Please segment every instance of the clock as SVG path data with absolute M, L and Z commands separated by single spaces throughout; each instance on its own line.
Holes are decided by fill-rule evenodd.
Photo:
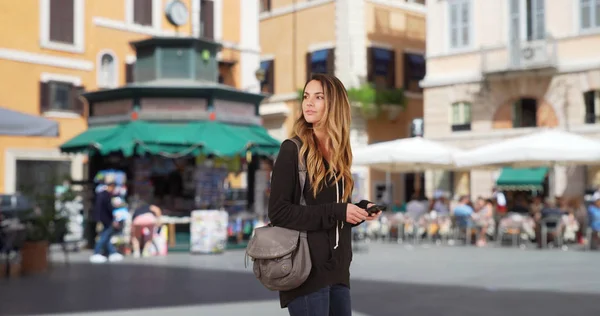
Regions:
M 165 12 L 166 16 L 170 23 L 176 26 L 181 26 L 187 23 L 189 17 L 189 13 L 188 9 L 184 3 L 178 0 L 173 0 L 166 5 Z

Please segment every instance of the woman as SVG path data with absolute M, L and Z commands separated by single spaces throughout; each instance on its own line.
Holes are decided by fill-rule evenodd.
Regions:
M 152 241 L 155 228 L 158 224 L 161 213 L 161 209 L 154 205 L 145 203 L 136 209 L 132 217 L 132 245 L 134 257 L 140 257 L 144 248 L 147 243 Z
M 315 73 L 304 87 L 301 113 L 294 126 L 294 135 L 302 144 L 300 152 L 306 163 L 307 173 L 305 187 L 300 189 L 298 178 L 298 164 L 299 154 L 296 146 L 290 139 L 283 142 L 272 172 L 271 191 L 269 202 L 269 217 L 273 225 L 307 232 L 307 236 L 312 263 L 312 268 L 308 279 L 299 287 L 293 290 L 280 292 L 281 308 L 287 307 L 291 316 L 318 315 L 331 315 L 340 316 L 351 315 L 351 308 L 349 286 L 349 269 L 352 258 L 351 235 L 351 226 L 359 224 L 365 220 L 376 220 L 381 212 L 369 216 L 365 209 L 373 204 L 368 201 L 362 201 L 356 205 L 350 204 L 349 200 L 353 187 L 353 181 L 350 169 L 352 162 L 349 134 L 351 115 L 349 101 L 343 84 L 333 76 Z M 307 206 L 301 206 L 299 200 L 303 192 Z
M 495 224 L 493 213 L 493 201 L 490 199 L 486 199 L 479 197 L 477 201 L 477 211 L 474 215 L 475 223 L 478 228 L 480 228 L 476 244 L 478 247 L 482 247 L 486 245 L 487 241 L 487 235 L 493 235 L 493 231 Z

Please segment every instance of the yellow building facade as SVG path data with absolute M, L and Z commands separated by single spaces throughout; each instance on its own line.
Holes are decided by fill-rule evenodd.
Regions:
M 426 26 L 424 1 L 404 0 L 260 0 L 260 31 L 261 65 L 266 75 L 261 85 L 262 91 L 270 96 L 261 105 L 260 111 L 264 125 L 273 137 L 283 140 L 289 136 L 294 120 L 300 115 L 298 90 L 302 88 L 311 72 L 328 72 L 340 78 L 347 88 L 358 87 L 362 84 L 369 82 L 388 88 L 404 88 L 407 105 L 402 109 L 387 107 L 374 117 L 363 115 L 359 109 L 354 109 L 351 131 L 351 142 L 354 149 L 372 143 L 413 136 L 411 126 L 414 120 L 423 117 L 423 95 L 418 83 L 425 75 L 425 46 Z M 352 169 L 358 185 L 357 196 L 377 200 L 385 189 L 385 174 L 356 166 Z M 404 200 L 412 193 L 412 179 L 404 175 L 393 175 L 392 200 Z
M 87 108 L 79 97 L 80 92 L 116 87 L 132 81 L 136 58 L 130 42 L 153 36 L 189 36 L 209 38 L 223 45 L 219 66 L 221 82 L 249 91 L 258 91 L 259 84 L 255 76 L 260 60 L 258 36 L 258 2 L 238 0 L 120 0 L 102 1 L 68 0 L 32 0 L 28 1 L 0 1 L 0 108 L 57 121 L 59 131 L 57 137 L 17 136 L 0 135 L 0 193 L 14 194 L 22 184 L 31 184 L 32 179 L 24 179 L 33 172 L 25 169 L 36 167 L 35 173 L 48 172 L 55 176 L 55 169 L 63 170 L 75 180 L 84 180 L 86 157 L 81 155 L 61 155 L 58 146 L 87 129 Z M 168 16 L 173 2 L 181 2 L 185 8 Z M 177 28 L 170 22 L 174 17 L 186 22 Z M 49 178 L 42 175 L 39 179 Z

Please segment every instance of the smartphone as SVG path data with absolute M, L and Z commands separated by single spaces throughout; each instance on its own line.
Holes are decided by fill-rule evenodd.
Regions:
M 378 205 L 374 205 L 370 207 L 366 209 L 366 210 L 369 215 L 370 216 L 374 214 L 379 212 L 380 211 L 385 211 L 387 207 L 386 206 Z

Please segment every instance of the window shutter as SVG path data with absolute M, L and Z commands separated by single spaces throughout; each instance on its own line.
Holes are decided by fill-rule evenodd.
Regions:
M 518 100 L 513 103 L 513 117 L 512 115 L 513 123 L 513 128 L 516 128 L 521 127 L 522 123 L 522 119 L 521 115 L 522 113 L 521 104 L 521 100 Z
M 42 114 L 50 109 L 49 98 L 49 93 L 50 91 L 49 86 L 47 82 L 40 82 L 40 89 L 39 93 L 40 103 L 40 114 Z
M 311 56 L 312 58 L 312 54 L 311 52 L 307 52 L 305 57 L 306 63 L 306 81 L 307 83 L 310 79 L 312 74 L 312 61 Z
M 209 39 L 214 39 L 214 8 L 213 1 L 206 0 L 202 0 L 201 5 L 201 20 L 203 27 L 203 32 L 202 37 Z
M 73 108 L 73 112 L 74 112 L 82 116 L 86 115 L 85 114 L 85 105 L 83 99 L 83 98 L 79 96 L 85 91 L 83 86 L 71 86 L 71 100 Z
M 545 38 L 545 13 L 544 0 L 534 0 L 532 4 L 532 21 L 533 25 L 532 26 L 533 30 L 532 35 L 532 40 L 539 40 Z
M 274 60 L 271 60 L 268 72 L 268 81 L 270 89 L 270 93 L 273 94 L 275 93 L 275 79 L 274 81 L 275 67 Z
M 134 23 L 136 24 L 148 26 L 152 26 L 153 23 L 152 0 L 134 0 Z
M 471 43 L 470 34 L 471 15 L 470 12 L 471 8 L 470 7 L 470 2 L 464 1 L 461 6 L 461 11 L 460 15 L 461 21 L 461 30 L 460 28 L 461 36 L 461 41 L 459 44 L 462 46 L 467 46 Z
M 464 103 L 463 104 L 463 124 L 470 124 L 472 120 L 471 103 L 466 102 Z
M 74 42 L 74 0 L 52 0 L 50 3 L 50 26 L 49 39 L 54 42 L 73 44 Z
M 459 5 L 456 3 L 449 2 L 450 18 L 450 46 L 454 48 L 459 46 L 459 32 L 460 34 L 459 27 L 460 23 L 459 18 L 460 20 L 459 13 Z
M 388 82 L 388 88 L 392 89 L 396 87 L 396 52 L 393 50 L 391 50 L 391 58 L 389 63 Z
M 327 59 L 327 74 L 334 75 L 335 75 L 335 49 L 330 49 L 328 50 Z
M 460 103 L 455 103 L 453 104 L 452 105 L 452 125 L 457 125 L 461 123 L 460 110 Z
M 370 83 L 374 83 L 374 65 L 373 52 L 373 48 L 371 47 L 367 47 L 367 81 Z
M 125 79 L 126 83 L 130 83 L 134 82 L 134 71 L 135 63 L 126 63 L 125 66 Z

